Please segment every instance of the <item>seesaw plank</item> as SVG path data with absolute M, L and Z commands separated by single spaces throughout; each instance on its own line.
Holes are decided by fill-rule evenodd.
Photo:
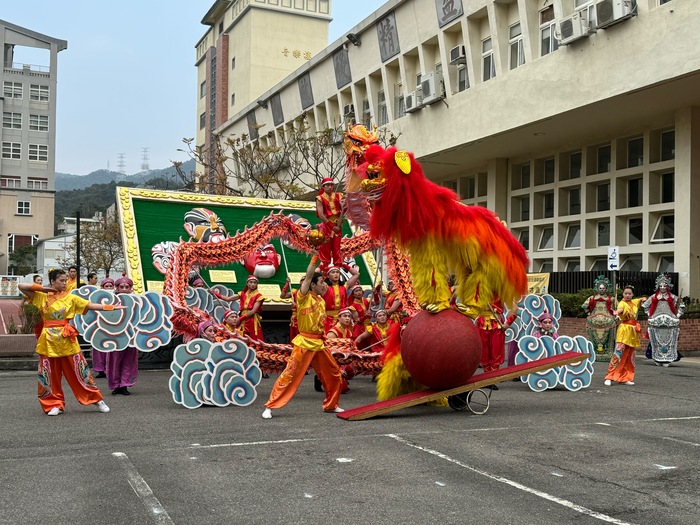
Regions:
M 576 352 L 567 352 L 542 359 L 472 376 L 466 384 L 447 390 L 439 390 L 425 389 L 390 399 L 346 410 L 336 415 L 342 419 L 352 421 L 368 419 L 413 406 L 430 402 L 442 398 L 482 388 L 532 373 L 543 371 L 573 363 L 579 362 L 587 358 L 587 354 Z

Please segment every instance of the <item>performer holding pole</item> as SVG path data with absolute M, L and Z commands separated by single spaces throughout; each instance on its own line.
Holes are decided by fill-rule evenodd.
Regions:
M 331 265 L 331 259 L 334 266 L 340 268 L 343 262 L 343 260 L 340 249 L 342 233 L 343 194 L 339 192 L 334 192 L 335 184 L 331 178 L 327 177 L 321 181 L 321 188 L 316 199 L 316 213 L 318 217 L 322 222 L 319 228 L 325 236 L 327 240 L 318 249 L 319 257 L 321 261 L 321 269 L 325 272 Z
M 322 297 L 327 288 L 321 273 L 315 272 L 319 257 L 314 253 L 297 296 L 299 333 L 292 342 L 293 348 L 285 369 L 277 379 L 262 415 L 264 419 L 272 419 L 272 409 L 282 408 L 292 399 L 310 366 L 315 370 L 323 385 L 326 394 L 323 404 L 324 412 L 338 413 L 344 411 L 338 406 L 342 380 L 340 370 L 334 358 L 326 347 L 324 338 L 325 302 Z

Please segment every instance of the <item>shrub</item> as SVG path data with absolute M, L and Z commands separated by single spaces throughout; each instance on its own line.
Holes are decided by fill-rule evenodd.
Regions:
M 21 322 L 21 333 L 26 334 L 33 333 L 35 327 L 41 319 L 41 315 L 39 309 L 32 304 L 25 303 L 20 306 L 19 314 L 19 318 Z
M 18 333 L 18 329 L 13 316 L 11 314 L 7 324 L 7 328 L 8 334 L 16 334 Z

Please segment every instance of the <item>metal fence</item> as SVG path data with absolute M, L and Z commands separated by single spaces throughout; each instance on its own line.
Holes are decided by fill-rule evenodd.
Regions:
M 549 287 L 548 289 L 549 293 L 576 293 L 581 290 L 594 288 L 594 282 L 599 275 L 604 275 L 612 282 L 614 273 L 617 274 L 616 281 L 618 288 L 628 285 L 634 286 L 636 296 L 647 296 L 653 293 L 655 289 L 655 281 L 659 272 L 638 272 L 620 271 L 616 272 L 608 271 L 585 271 L 583 272 L 554 272 L 550 273 Z M 668 272 L 672 280 L 674 293 L 679 293 L 678 286 L 678 273 Z

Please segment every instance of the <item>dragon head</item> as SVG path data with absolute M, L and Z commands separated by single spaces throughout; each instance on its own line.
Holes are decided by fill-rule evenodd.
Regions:
M 365 152 L 369 147 L 378 143 L 377 126 L 373 126 L 371 133 L 363 124 L 356 124 L 349 127 L 345 134 L 344 147 L 348 160 L 352 162 L 355 166 L 362 164 L 364 161 L 363 157 Z

